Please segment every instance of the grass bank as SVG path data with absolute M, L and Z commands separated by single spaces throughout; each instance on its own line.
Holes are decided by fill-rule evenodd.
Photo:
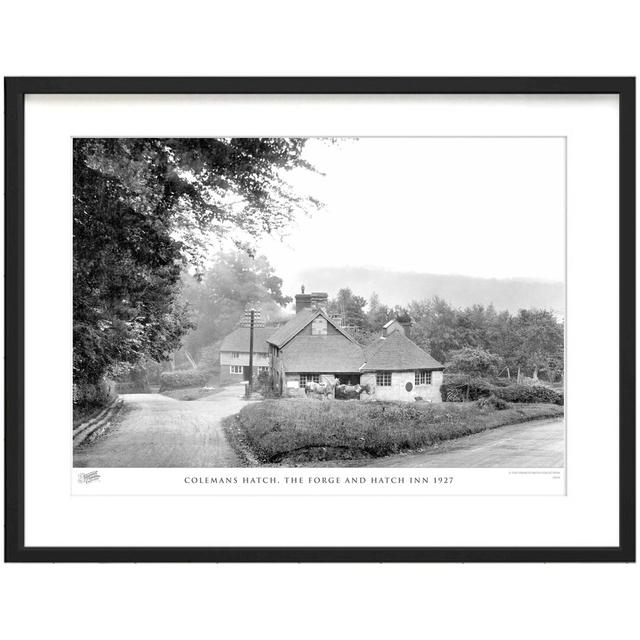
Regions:
M 409 450 L 428 447 L 443 441 L 506 425 L 546 418 L 555 418 L 563 415 L 563 407 L 549 404 L 510 404 L 506 409 L 482 408 L 473 403 L 411 404 L 386 402 L 329 401 L 313 402 L 303 399 L 281 399 L 249 404 L 237 415 L 227 419 L 227 429 L 235 431 L 254 457 L 262 464 L 290 463 L 324 460 L 343 460 L 381 457 Z
M 215 395 L 223 390 L 223 388 L 216 388 L 189 387 L 170 390 L 165 390 L 160 393 L 163 395 L 178 400 L 184 401 L 205 400 Z

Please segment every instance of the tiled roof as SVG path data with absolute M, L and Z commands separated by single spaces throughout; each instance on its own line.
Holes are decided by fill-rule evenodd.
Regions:
M 279 348 L 305 327 L 314 317 L 321 312 L 317 309 L 306 309 L 299 312 L 284 325 L 280 327 L 270 336 L 268 341 Z
M 429 354 L 409 339 L 401 331 L 397 331 L 385 338 L 381 338 L 364 349 L 366 361 L 363 371 L 370 371 L 391 370 L 395 371 L 423 369 L 444 369 L 443 365 L 437 361 Z
M 279 328 L 269 337 L 268 342 L 279 348 L 283 346 L 303 329 L 316 317 L 320 315 L 322 316 L 341 333 L 351 341 L 354 341 L 353 337 L 348 334 L 321 309 L 306 309 L 299 312 L 283 326 Z
M 385 340 L 381 337 L 373 342 L 363 347 L 366 362 L 370 360 L 378 349 L 384 344 Z
M 285 370 L 289 372 L 306 373 L 357 373 L 364 362 L 364 355 L 362 347 L 356 343 L 338 334 L 330 334 L 321 336 L 301 335 L 287 345 L 282 352 Z
M 224 351 L 249 352 L 249 348 L 250 338 L 249 334 L 250 330 L 248 327 L 238 327 L 231 333 L 225 337 L 220 346 L 220 351 Z M 273 327 L 254 327 L 254 353 L 259 352 L 268 353 L 268 348 L 267 339 L 277 330 Z
M 405 336 L 402 331 L 396 331 L 386 338 L 381 338 L 365 347 L 360 346 L 349 334 L 330 320 L 324 312 L 318 309 L 307 309 L 299 312 L 283 326 L 274 331 L 266 340 L 270 343 L 283 349 L 282 353 L 285 369 L 290 372 L 344 373 L 349 372 L 387 370 L 444 369 L 443 365 Z M 321 314 L 343 334 L 314 335 L 298 335 L 314 318 Z

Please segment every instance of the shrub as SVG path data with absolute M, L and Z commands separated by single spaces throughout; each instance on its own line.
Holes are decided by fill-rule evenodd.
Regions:
M 103 379 L 96 384 L 82 383 L 73 383 L 73 415 L 74 427 L 93 412 L 99 410 L 110 403 L 116 397 L 115 384 L 112 380 L 107 379 Z
M 85 407 L 96 407 L 108 404 L 115 396 L 115 385 L 113 381 L 107 379 L 103 379 L 95 384 L 85 384 L 77 383 L 73 385 L 73 402 L 74 406 Z
M 440 390 L 443 401 L 448 402 L 461 402 L 465 400 L 475 401 L 482 397 L 487 397 L 491 395 L 493 388 L 489 381 L 482 378 L 472 378 L 467 375 L 446 375 L 444 383 Z
M 495 389 L 495 395 L 500 398 L 508 402 L 525 403 L 547 403 L 559 405 L 564 405 L 564 393 L 544 386 L 512 385 L 512 386 Z
M 273 398 L 277 396 L 277 394 L 273 384 L 273 379 L 269 371 L 262 371 L 256 376 L 253 388 L 254 392 L 259 392 L 264 398 Z
M 210 373 L 198 370 L 179 370 L 177 371 L 163 372 L 160 376 L 160 392 L 166 390 L 190 387 L 196 387 L 203 386 L 209 381 Z
M 562 391 L 555 390 L 543 385 L 522 385 L 510 384 L 505 386 L 483 378 L 472 378 L 462 375 L 446 374 L 444 383 L 441 387 L 441 395 L 444 402 L 462 402 L 466 400 L 476 401 L 482 398 L 487 398 L 493 395 L 507 402 L 520 403 L 548 403 L 560 405 L 564 405 L 564 395 Z
M 497 396 L 493 394 L 487 397 L 482 397 L 476 401 L 476 405 L 481 409 L 485 409 L 504 410 L 508 408 L 508 403 L 502 399 L 497 397 Z

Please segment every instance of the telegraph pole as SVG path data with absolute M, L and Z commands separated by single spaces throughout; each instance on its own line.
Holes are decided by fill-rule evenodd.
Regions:
M 254 331 L 256 327 L 264 327 L 265 325 L 261 313 L 259 305 L 252 304 L 250 303 L 245 310 L 242 318 L 238 326 L 249 328 L 249 353 L 248 378 L 245 391 L 247 399 L 253 391 L 253 370 L 254 342 Z
M 251 307 L 250 312 L 250 329 L 249 352 L 249 379 L 248 384 L 246 389 L 247 397 L 248 399 L 251 395 L 253 390 L 253 354 L 254 336 L 255 314 L 255 309 Z

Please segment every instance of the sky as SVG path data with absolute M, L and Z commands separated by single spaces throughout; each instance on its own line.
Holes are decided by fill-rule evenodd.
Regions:
M 265 254 L 288 289 L 296 288 L 302 269 L 345 266 L 439 274 L 452 274 L 491 278 L 523 278 L 564 282 L 565 244 L 565 159 L 563 138 L 362 138 L 343 140 L 333 144 L 321 139 L 310 139 L 305 148 L 305 157 L 322 175 L 296 170 L 286 175 L 293 186 L 319 198 L 326 206 L 311 217 L 302 216 L 287 229 L 285 238 L 269 237 L 258 244 L 258 251 Z

